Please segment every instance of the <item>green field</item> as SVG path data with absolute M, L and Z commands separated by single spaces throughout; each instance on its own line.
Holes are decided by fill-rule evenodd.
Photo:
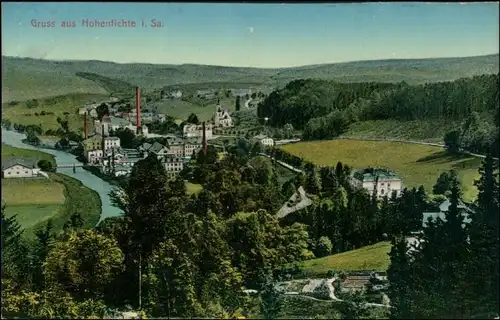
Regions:
M 348 131 L 341 136 L 344 137 L 355 137 L 386 138 L 406 140 L 411 140 L 438 143 L 442 144 L 444 136 L 447 132 L 455 129 L 460 126 L 460 123 L 438 121 L 409 121 L 387 120 L 375 120 L 373 121 L 367 121 L 357 122 L 350 125 Z
M 2 161 L 8 160 L 8 159 L 20 157 L 21 158 L 31 159 L 34 161 L 46 160 L 51 162 L 55 166 L 55 160 L 53 155 L 43 152 L 35 150 L 31 150 L 18 148 L 13 147 L 2 143 L 1 151 Z
M 27 229 L 32 227 L 39 223 L 43 222 L 50 218 L 56 216 L 64 208 L 65 198 L 65 190 L 63 185 L 45 178 L 36 178 L 28 179 L 18 178 L 16 179 L 2 179 L 2 203 L 7 204 L 6 209 L 6 215 L 9 217 L 17 214 L 17 219 L 23 229 Z
M 451 155 L 439 147 L 405 143 L 380 141 L 332 140 L 328 141 L 304 142 L 282 146 L 282 149 L 316 164 L 335 166 L 338 161 L 355 169 L 360 169 L 368 167 L 386 167 L 401 175 L 405 187 L 416 187 L 423 185 L 428 192 L 430 192 L 438 177 L 442 172 L 452 169 L 457 170 L 462 181 L 465 200 L 473 200 L 477 195 L 477 189 L 473 184 L 474 180 L 479 178 L 478 169 L 482 159 L 466 155 Z
M 45 178 L 27 179 L 2 179 L 2 203 L 7 203 L 6 214 L 10 216 L 17 214 L 17 218 L 28 238 L 32 237 L 35 230 L 43 225 L 48 218 L 53 219 L 55 230 L 61 231 L 64 224 L 73 212 L 79 212 L 84 220 L 84 227 L 93 227 L 98 222 L 101 212 L 101 203 L 100 196 L 94 191 L 84 186 L 77 180 L 65 175 L 57 173 L 49 173 L 50 180 Z M 17 148 L 2 144 L 2 161 L 12 158 L 21 157 L 36 160 L 44 159 L 55 163 L 54 156 L 40 151 Z
M 106 90 L 97 83 L 92 81 L 81 78 L 70 72 L 59 72 L 47 66 L 39 70 L 30 63 L 25 66 L 21 66 L 17 65 L 12 67 L 2 65 L 2 101 L 22 101 L 28 99 L 36 99 L 46 97 L 78 93 L 88 93 L 105 94 Z
M 388 268 L 390 261 L 388 254 L 391 250 L 391 246 L 390 242 L 381 242 L 376 244 L 345 252 L 320 258 L 308 260 L 301 262 L 300 266 L 303 268 L 304 275 L 308 277 L 325 277 L 329 270 L 338 271 L 384 271 Z
M 60 96 L 38 100 L 38 106 L 34 108 L 28 108 L 27 102 L 20 102 L 16 105 L 12 106 L 3 105 L 3 118 L 9 120 L 13 123 L 28 125 L 40 125 L 44 133 L 49 129 L 54 130 L 60 129 L 60 125 L 57 121 L 57 118 L 68 119 L 69 130 L 76 132 L 83 132 L 84 121 L 82 116 L 78 114 L 78 108 L 83 107 L 84 104 L 91 101 L 100 101 L 110 98 L 106 95 L 92 94 L 72 94 L 70 95 Z M 39 115 L 42 111 L 55 113 L 52 115 Z M 92 122 L 89 120 L 89 129 L 92 130 Z M 65 116 L 65 112 L 70 113 Z

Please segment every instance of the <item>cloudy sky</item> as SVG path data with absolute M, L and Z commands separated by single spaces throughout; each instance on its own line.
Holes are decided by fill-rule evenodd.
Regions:
M 468 56 L 498 53 L 499 43 L 499 2 L 466 4 L 454 3 L 376 3 L 354 4 L 266 4 L 120 3 L 2 3 L 2 55 L 53 59 L 90 59 L 120 62 L 141 62 L 175 64 L 190 63 L 235 66 L 266 67 L 285 67 L 312 64 L 341 62 L 357 60 Z M 113 27 L 95 28 L 82 27 L 82 19 L 95 20 L 132 20 L 136 22 L 136 28 Z M 41 28 L 32 26 L 32 19 L 40 22 L 53 21 L 56 26 L 52 28 Z M 75 28 L 60 27 L 62 21 L 75 21 Z M 154 28 L 149 25 L 152 19 L 160 21 L 164 27 Z M 142 27 L 142 20 L 149 26 Z

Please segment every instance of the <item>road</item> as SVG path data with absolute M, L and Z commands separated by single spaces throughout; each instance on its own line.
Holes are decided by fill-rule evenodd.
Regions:
M 252 98 L 249 98 L 245 103 L 245 107 L 248 109 L 250 109 L 249 104 L 252 100 Z
M 276 162 L 284 167 L 297 173 L 302 173 L 303 171 L 288 164 L 282 161 L 278 160 L 276 160 L 272 157 L 264 153 L 258 153 L 259 155 L 267 157 L 271 159 L 272 160 L 276 161 Z

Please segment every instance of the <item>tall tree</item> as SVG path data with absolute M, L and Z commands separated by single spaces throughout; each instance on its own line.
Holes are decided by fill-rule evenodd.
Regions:
M 499 189 L 498 174 L 498 167 L 490 153 L 488 153 L 479 170 L 481 177 L 475 183 L 479 191 L 475 209 L 471 216 L 470 231 L 470 238 L 471 256 L 469 260 L 470 265 L 469 267 L 470 273 L 469 278 L 472 285 L 471 292 L 478 300 L 476 304 L 475 314 L 481 314 L 492 312 L 498 312 L 499 306 L 499 295 L 498 291 L 499 283 L 499 227 L 498 223 L 499 207 L 498 193 Z
M 235 106 L 235 110 L 238 111 L 241 109 L 241 105 L 240 96 L 237 96 L 236 99 Z
M 408 319 L 412 318 L 412 273 L 410 260 L 407 253 L 408 247 L 405 237 L 398 236 L 391 239 L 392 246 L 390 254 L 390 265 L 387 274 L 390 285 L 387 293 L 391 303 L 391 319 Z

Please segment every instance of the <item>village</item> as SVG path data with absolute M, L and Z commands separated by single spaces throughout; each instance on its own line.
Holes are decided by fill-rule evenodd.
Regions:
M 147 124 L 154 121 L 163 122 L 166 118 L 165 114 L 158 113 L 154 110 L 144 110 L 148 112 L 141 112 L 141 90 L 136 88 L 136 109 L 131 112 L 125 112 L 111 103 L 118 101 L 114 98 L 108 102 L 94 103 L 79 109 L 79 113 L 85 116 L 84 132 L 85 138 L 82 142 L 83 155 L 88 164 L 100 167 L 102 173 L 108 175 L 116 177 L 128 175 L 135 163 L 151 154 L 156 155 L 162 162 L 169 177 L 173 178 L 179 174 L 189 162 L 193 154 L 198 152 L 203 148 L 207 146 L 209 141 L 219 137 L 213 133 L 218 129 L 234 128 L 234 123 L 229 110 L 220 105 L 217 106 L 212 119 L 200 124 L 194 124 L 186 123 L 182 129 L 182 134 L 169 134 L 163 135 L 150 132 Z M 166 138 L 166 146 L 156 141 L 152 143 L 145 142 L 135 149 L 123 148 L 120 139 L 112 134 L 120 129 L 128 129 L 137 136 L 142 136 L 147 139 L 158 138 Z M 259 142 L 266 146 L 274 146 L 274 140 L 260 133 L 251 139 L 253 143 Z M 105 114 L 99 121 L 97 109 L 102 103 L 109 103 L 109 114 Z M 88 118 L 92 119 L 94 131 L 89 132 Z

